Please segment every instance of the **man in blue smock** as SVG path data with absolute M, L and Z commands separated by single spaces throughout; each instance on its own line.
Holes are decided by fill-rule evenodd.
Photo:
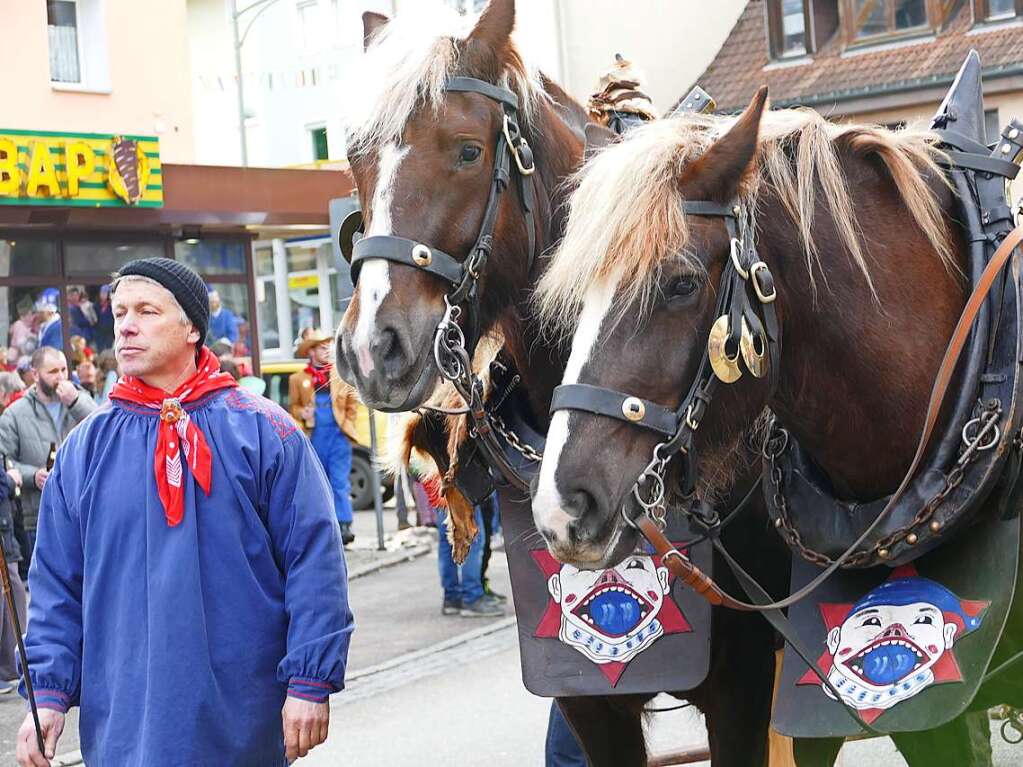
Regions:
M 355 420 L 359 400 L 354 388 L 332 374 L 333 337 L 322 331 L 313 331 L 298 345 L 296 356 L 308 358 L 308 365 L 302 370 L 291 375 L 289 379 L 289 407 L 292 415 L 305 429 L 322 464 L 332 488 L 335 512 L 344 545 L 351 543 L 355 537 L 352 531 L 353 516 L 350 495 L 350 478 L 352 456 L 351 441 L 355 440 Z
M 217 290 L 211 289 L 208 294 L 211 312 L 209 324 L 208 340 L 211 345 L 218 341 L 225 340 L 233 346 L 237 341 L 239 336 L 237 317 L 231 310 L 224 306 Z
M 114 285 L 115 351 L 123 375 L 105 405 L 77 427 L 62 447 L 43 492 L 35 556 L 30 573 L 31 602 L 26 640 L 29 667 L 45 740 L 45 756 L 39 753 L 31 717 L 27 717 L 17 736 L 18 764 L 44 766 L 53 757 L 68 707 L 80 706 L 80 742 L 85 764 L 130 767 L 282 767 L 326 739 L 329 716 L 328 694 L 342 689 L 353 617 L 348 607 L 345 567 L 327 482 L 307 439 L 278 406 L 238 388 L 203 343 L 209 316 L 207 293 L 200 277 L 181 263 L 161 258 L 130 262 Z

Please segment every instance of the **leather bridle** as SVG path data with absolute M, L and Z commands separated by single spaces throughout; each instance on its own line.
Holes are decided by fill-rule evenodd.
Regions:
M 453 384 L 466 403 L 466 412 L 472 420 L 471 436 L 477 437 L 487 456 L 508 480 L 522 489 L 528 489 L 528 484 L 506 459 L 493 431 L 490 416 L 485 407 L 482 380 L 473 372 L 471 362 L 480 334 L 479 281 L 493 250 L 495 229 L 501 196 L 515 176 L 528 239 L 527 274 L 532 271 L 536 249 L 535 194 L 529 177 L 536 171 L 532 151 L 522 133 L 518 120 L 519 98 L 510 90 L 475 78 L 458 76 L 446 80 L 444 92 L 477 93 L 499 103 L 502 111 L 502 126 L 497 135 L 493 170 L 488 199 L 475 242 L 461 260 L 426 243 L 392 235 L 361 236 L 363 221 L 361 210 L 350 213 L 339 230 L 340 248 L 351 266 L 352 284 L 357 284 L 363 262 L 370 259 L 381 259 L 417 269 L 438 279 L 447 285 L 444 317 L 438 325 L 434 337 L 434 358 L 441 375 Z
M 652 459 L 633 484 L 632 492 L 643 514 L 653 517 L 662 530 L 666 498 L 664 474 L 669 462 L 678 456 L 682 462 L 682 495 L 691 496 L 695 488 L 695 467 L 691 453 L 695 435 L 721 381 L 732 382 L 742 375 L 741 362 L 757 378 L 768 376 L 769 387 L 773 390 L 780 362 L 781 337 L 774 305 L 777 295 L 771 271 L 759 257 L 755 247 L 753 226 L 739 204 L 725 205 L 710 201 L 685 201 L 682 208 L 686 214 L 722 218 L 730 237 L 730 255 L 723 269 L 717 303 L 716 321 L 693 383 L 677 408 L 673 410 L 636 396 L 588 384 L 568 384 L 557 387 L 552 397 L 551 413 L 561 410 L 579 410 L 631 423 L 656 433 L 664 439 L 654 447 Z M 637 521 L 624 506 L 621 512 L 630 526 L 638 527 Z

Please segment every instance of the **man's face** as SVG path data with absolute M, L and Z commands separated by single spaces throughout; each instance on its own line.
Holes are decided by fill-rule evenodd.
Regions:
M 222 304 L 219 294 L 215 291 L 209 293 L 209 301 L 211 312 L 216 312 L 220 310 Z
M 836 669 L 852 680 L 873 689 L 883 689 L 900 681 L 911 674 L 929 669 L 954 642 L 957 626 L 953 623 L 946 623 L 940 608 L 926 602 L 917 602 L 906 605 L 882 605 L 861 610 L 849 616 L 840 627 L 833 630 L 828 637 L 829 649 L 834 655 Z
M 94 364 L 88 361 L 84 361 L 77 367 L 77 372 L 80 382 L 84 384 L 91 384 L 95 382 L 96 378 L 96 369 Z
M 180 310 L 170 292 L 160 286 L 140 281 L 130 281 L 120 283 L 112 298 L 114 320 L 115 354 L 121 373 L 144 378 L 151 375 L 178 371 L 187 366 L 190 357 L 194 356 L 194 346 L 199 340 L 199 332 L 190 324 L 182 324 Z
M 317 367 L 321 367 L 332 362 L 333 345 L 331 341 L 327 340 L 311 348 L 309 354 L 309 358 L 312 364 Z
M 45 355 L 39 368 L 35 369 L 39 389 L 48 397 L 54 397 L 56 393 L 56 388 L 59 383 L 69 379 L 66 359 L 64 354 L 60 352 L 50 352 Z

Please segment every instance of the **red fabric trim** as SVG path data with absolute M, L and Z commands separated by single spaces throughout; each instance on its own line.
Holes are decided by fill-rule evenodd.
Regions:
M 290 697 L 294 697 L 312 702 L 321 703 L 325 702 L 327 700 L 327 696 L 321 697 L 316 697 L 311 695 L 307 695 L 293 690 L 289 688 L 287 695 Z
M 333 691 L 333 686 L 329 684 L 317 681 L 296 678 L 292 678 L 290 684 L 302 684 L 311 686 L 320 687 Z
M 217 390 L 238 387 L 237 381 L 229 374 L 220 371 L 220 362 L 207 347 L 203 347 L 198 358 L 196 373 L 172 393 L 150 386 L 140 379 L 132 376 L 123 376 L 110 392 L 110 398 L 162 410 L 153 462 L 158 491 L 168 525 L 174 527 L 182 522 L 184 511 L 184 462 L 188 464 L 189 471 L 206 494 L 210 492 L 212 476 L 212 454 L 203 434 L 180 405 L 195 401 Z

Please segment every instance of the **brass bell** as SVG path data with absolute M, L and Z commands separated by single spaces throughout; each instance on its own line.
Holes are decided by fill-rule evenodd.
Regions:
M 736 349 L 734 355 L 728 355 L 727 344 L 729 337 L 729 315 L 723 315 L 716 320 L 711 329 L 708 341 L 708 355 L 713 372 L 723 383 L 731 383 L 736 381 L 743 375 L 739 362 L 741 354 L 740 349 Z
M 767 374 L 768 362 L 766 352 L 766 342 L 762 335 L 753 336 L 752 332 L 745 318 L 741 322 L 742 330 L 740 340 L 740 351 L 747 368 L 756 378 L 762 378 Z

